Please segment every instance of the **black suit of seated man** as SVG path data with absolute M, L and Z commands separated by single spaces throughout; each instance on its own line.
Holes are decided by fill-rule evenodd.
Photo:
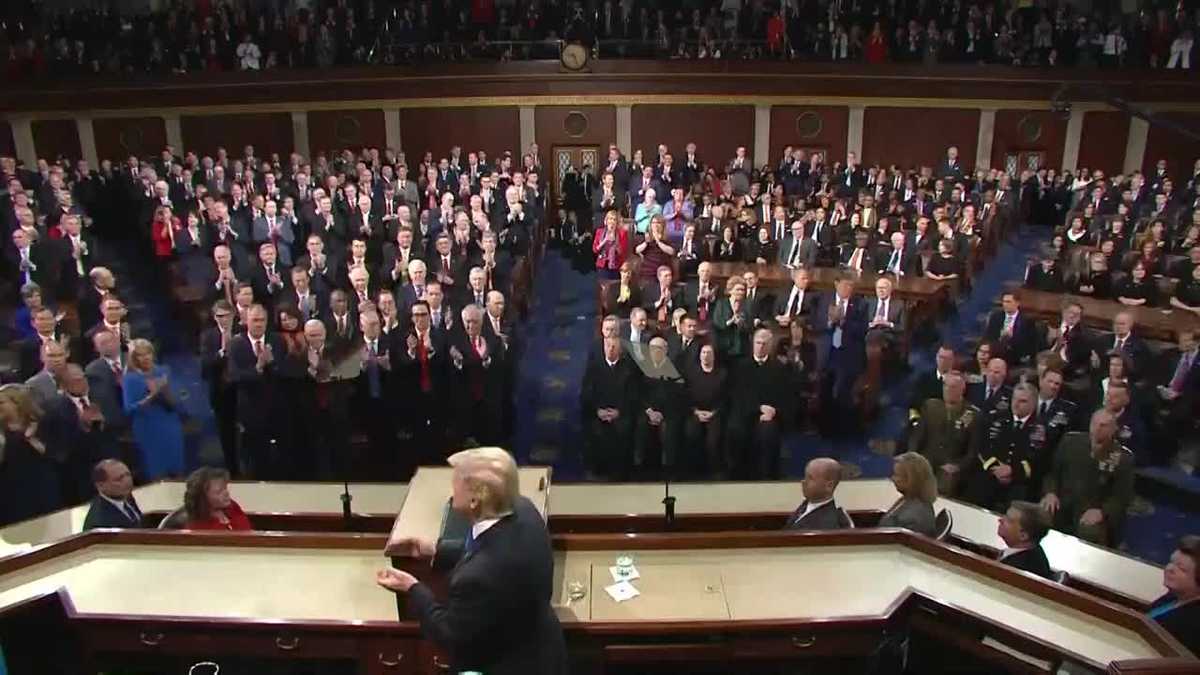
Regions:
M 1023 501 L 1013 501 L 1001 519 L 998 531 L 999 536 L 1005 541 L 1006 548 L 999 557 L 999 561 L 1005 564 L 1047 579 L 1053 579 L 1054 575 L 1041 544 L 1042 540 L 1049 528 L 1045 515 L 1040 505 Z
M 407 613 L 420 624 L 423 635 L 449 654 L 453 671 L 476 671 L 493 675 L 566 675 L 566 649 L 562 629 L 550 603 L 554 585 L 554 558 L 544 518 L 532 503 L 507 486 L 517 484 L 517 467 L 509 454 L 497 448 L 478 448 L 454 454 L 448 460 L 453 467 L 451 507 L 471 524 L 465 540 L 439 542 L 404 540 L 389 545 L 389 554 L 400 556 L 433 556 L 434 569 L 449 570 L 448 596 L 440 601 L 431 588 L 407 573 L 392 568 L 379 571 L 376 582 L 387 589 L 408 594 Z
M 807 464 L 802 486 L 805 498 L 798 508 L 790 515 L 784 529 L 805 530 L 832 530 L 854 528 L 853 524 L 846 512 L 837 506 L 834 495 L 841 476 L 840 464 L 836 460 L 829 458 L 815 458 Z

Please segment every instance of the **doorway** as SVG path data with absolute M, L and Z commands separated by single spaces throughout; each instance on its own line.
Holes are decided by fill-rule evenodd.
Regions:
M 553 219 L 557 223 L 559 212 L 565 208 L 572 207 L 578 208 L 577 204 L 567 204 L 568 193 L 575 189 L 582 191 L 581 196 L 585 201 L 591 198 L 590 190 L 595 188 L 597 184 L 595 172 L 599 158 L 599 146 L 554 146 L 551 187 L 551 195 L 553 207 Z

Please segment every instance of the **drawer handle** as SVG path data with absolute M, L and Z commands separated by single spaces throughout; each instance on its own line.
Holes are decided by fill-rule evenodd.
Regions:
M 814 636 L 803 637 L 795 636 L 790 640 L 794 648 L 801 649 L 806 649 L 816 645 L 817 638 Z
M 295 636 L 288 638 L 284 636 L 279 636 L 275 638 L 275 644 L 278 649 L 285 651 L 291 651 L 296 649 L 300 643 L 299 637 Z
M 198 675 L 201 671 L 198 669 L 211 669 L 211 675 L 219 675 L 220 667 L 217 663 L 209 661 L 204 661 L 193 664 L 188 671 L 188 675 Z
M 165 637 L 163 633 L 159 632 L 155 633 L 140 632 L 139 636 L 139 640 L 143 645 L 152 647 L 161 644 Z
M 442 662 L 439 656 L 434 655 L 433 660 L 433 664 L 436 669 L 443 672 L 447 672 L 451 669 L 450 665 Z
M 402 661 L 404 657 L 404 653 L 397 653 L 394 660 L 388 660 L 384 653 L 380 652 L 378 656 L 378 661 L 380 665 L 387 667 L 394 667 L 399 665 Z

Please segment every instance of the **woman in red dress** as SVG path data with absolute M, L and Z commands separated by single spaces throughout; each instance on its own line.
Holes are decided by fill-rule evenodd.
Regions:
M 228 488 L 230 476 L 226 469 L 211 467 L 200 467 L 189 476 L 186 484 L 184 500 L 186 515 L 185 529 L 198 530 L 219 530 L 248 531 L 252 529 L 251 523 L 242 508 L 231 498 Z
M 155 211 L 154 219 L 151 228 L 151 234 L 154 246 L 155 255 L 160 259 L 168 259 L 173 256 L 175 245 L 175 233 L 180 227 L 179 220 L 172 215 L 170 208 L 161 205 Z
M 868 38 L 865 50 L 865 57 L 867 62 L 873 64 L 878 64 L 887 61 L 887 45 L 880 23 L 876 22 Z

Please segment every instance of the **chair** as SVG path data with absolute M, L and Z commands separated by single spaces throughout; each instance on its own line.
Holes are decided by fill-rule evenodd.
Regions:
M 849 524 L 849 529 L 855 529 L 856 526 L 848 511 L 839 505 L 838 509 Z
M 935 524 L 937 528 L 936 540 L 940 541 L 945 541 L 951 533 L 953 525 L 953 519 L 952 514 L 944 508 L 937 513 L 935 520 Z
M 176 530 L 185 528 L 187 521 L 186 511 L 185 507 L 181 506 L 168 514 L 160 522 L 157 529 L 164 530 L 176 529 Z

